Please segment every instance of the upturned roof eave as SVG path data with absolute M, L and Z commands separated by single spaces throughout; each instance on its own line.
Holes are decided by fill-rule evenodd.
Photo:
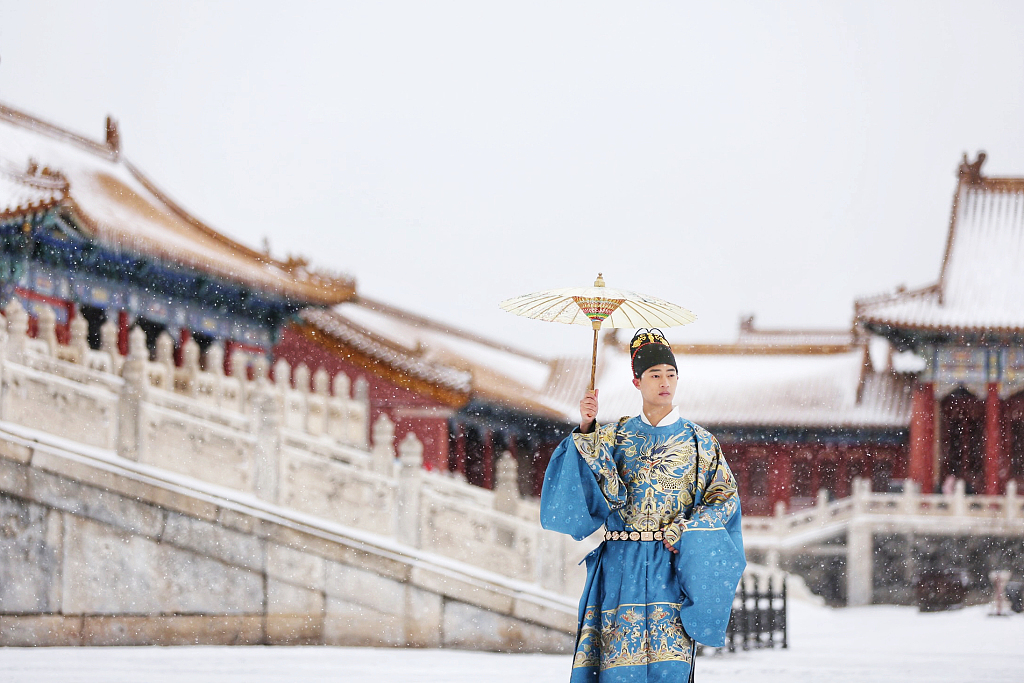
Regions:
M 881 327 L 910 332 L 918 332 L 951 335 L 1024 335 L 1024 325 L 1018 326 L 992 325 L 955 325 L 933 323 L 917 322 L 881 317 L 865 317 L 860 319 L 861 324 L 877 329 Z
M 375 375 L 396 385 L 432 399 L 450 407 L 458 409 L 466 405 L 470 399 L 470 390 L 464 386 L 456 386 L 410 370 L 381 355 L 375 354 L 341 338 L 313 322 L 303 320 L 292 323 L 292 328 L 303 338 L 322 347 L 346 361 L 363 368 Z
M 178 250 L 168 250 L 152 240 L 145 240 L 145 250 L 121 244 L 109 238 L 102 222 L 94 219 L 76 202 L 73 188 L 66 188 L 61 199 L 17 207 L 0 207 L 0 219 L 16 218 L 56 208 L 63 205 L 72 210 L 83 225 L 87 226 L 92 237 L 107 246 L 143 256 L 173 261 L 247 287 L 278 296 L 298 305 L 329 306 L 351 300 L 357 294 L 353 278 L 307 271 L 305 281 L 289 274 L 290 265 L 272 258 L 232 239 L 212 228 L 191 214 L 159 188 L 115 148 L 87 138 L 4 104 L 0 103 L 0 117 L 17 127 L 84 151 L 104 162 L 120 165 L 159 202 L 159 206 L 204 237 L 220 244 L 241 260 L 259 268 L 274 268 L 281 273 L 267 272 L 265 277 L 250 276 L 236 271 L 229 265 L 220 266 L 214 259 L 204 260 L 197 255 Z

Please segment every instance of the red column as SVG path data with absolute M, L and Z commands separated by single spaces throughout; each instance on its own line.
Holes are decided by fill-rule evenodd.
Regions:
M 442 472 L 447 471 L 449 460 L 449 430 L 447 417 L 443 419 L 434 419 L 429 421 L 432 426 L 434 446 L 433 450 L 434 454 L 432 464 L 432 469 L 436 469 Z
M 191 338 L 191 331 L 187 328 L 180 328 L 180 334 L 179 343 L 175 351 L 175 364 L 180 367 L 183 361 L 183 350 L 185 345 Z
M 935 408 L 934 389 L 932 383 L 920 383 L 913 388 L 910 431 L 910 459 L 908 471 L 908 478 L 918 483 L 923 493 L 931 493 L 934 485 L 934 449 L 935 429 L 934 420 Z
M 989 383 L 986 402 L 985 431 L 985 457 L 984 466 L 985 488 L 985 495 L 999 495 L 1003 492 L 1005 474 L 1007 469 L 1004 464 L 1002 429 L 1002 407 L 996 383 Z
M 232 354 L 235 349 L 235 342 L 230 339 L 226 339 L 224 343 L 223 368 L 224 374 L 230 376 L 232 371 L 232 367 L 231 360 Z
M 129 351 L 129 321 L 128 312 L 123 310 L 118 312 L 118 323 L 119 327 L 118 338 L 118 351 L 123 356 L 127 356 Z
M 69 302 L 64 305 L 67 317 L 67 323 L 56 326 L 56 335 L 59 344 L 66 345 L 70 343 L 70 324 L 77 314 L 77 305 L 73 302 Z
M 769 489 L 770 509 L 767 514 L 772 514 L 777 501 L 784 501 L 788 508 L 790 503 L 792 475 L 792 450 L 786 447 L 778 446 L 769 468 Z

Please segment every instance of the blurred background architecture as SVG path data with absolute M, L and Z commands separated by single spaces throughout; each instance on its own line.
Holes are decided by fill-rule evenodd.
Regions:
M 362 295 L 351 276 L 317 271 L 302 257 L 279 258 L 233 241 L 188 213 L 127 159 L 113 118 L 97 141 L 0 104 L 0 296 L 5 318 L 0 346 L 0 644 L 233 643 L 317 643 L 443 646 L 559 651 L 571 648 L 582 570 L 576 564 L 591 547 L 539 529 L 537 499 L 550 452 L 578 418 L 576 405 L 589 379 L 589 357 L 548 358 L 481 336 Z M 982 157 L 961 163 L 939 283 L 857 301 L 846 330 L 766 330 L 742 320 L 735 343 L 678 346 L 680 411 L 717 435 L 741 486 L 751 572 L 768 577 L 789 570 L 832 603 L 910 602 L 921 573 L 949 564 L 965 567 L 971 592 L 984 594 L 991 569 L 1013 568 L 1019 580 L 1024 551 L 1024 348 L 1024 179 L 985 177 Z M 608 334 L 598 370 L 602 421 L 639 411 L 624 341 Z M 809 590 L 795 577 L 791 590 Z

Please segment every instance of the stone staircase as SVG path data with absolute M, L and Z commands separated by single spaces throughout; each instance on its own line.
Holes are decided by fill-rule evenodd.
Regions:
M 1024 497 L 1017 494 L 1016 483 L 1011 481 L 1004 496 L 966 495 L 964 481 L 958 481 L 953 494 L 921 494 L 914 482 L 907 481 L 903 493 L 873 493 L 868 480 L 856 479 L 851 497 L 829 502 L 827 491 L 820 491 L 814 507 L 787 513 L 784 505 L 777 506 L 775 517 L 748 517 L 743 520 L 744 545 L 750 555 L 751 551 L 759 552 L 768 566 L 779 567 L 787 556 L 804 555 L 840 555 L 845 558 L 847 599 L 849 606 L 872 603 L 874 573 L 875 537 L 885 535 L 956 537 L 1000 537 L 1024 540 Z

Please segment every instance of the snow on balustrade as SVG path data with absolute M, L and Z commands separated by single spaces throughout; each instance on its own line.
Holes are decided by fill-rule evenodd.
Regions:
M 236 349 L 231 355 L 231 374 L 224 373 L 224 350 L 218 343 L 211 344 L 204 355 L 196 342 L 190 339 L 181 346 L 181 366 L 176 365 L 174 339 L 164 331 L 157 337 L 152 361 L 143 331 L 135 326 L 129 335 L 129 359 L 138 359 L 146 391 L 171 393 L 211 409 L 208 416 L 217 421 L 216 413 L 222 410 L 246 416 L 249 412 L 248 401 L 256 392 L 269 386 L 266 360 Z M 38 317 L 36 337 L 28 336 L 28 315 L 17 299 L 12 299 L 4 311 L 7 321 L 7 359 L 74 381 L 87 382 L 95 377 L 82 374 L 83 370 L 120 377 L 126 359 L 117 351 L 117 327 L 110 320 L 102 325 L 100 350 L 89 349 L 87 321 L 76 315 L 69 322 L 69 343 L 58 344 L 55 314 L 46 306 Z M 368 408 L 365 397 L 353 397 L 349 378 L 341 373 L 332 378 L 320 367 L 313 377 L 314 390 L 310 392 L 310 370 L 302 364 L 294 370 L 294 389 L 291 370 L 284 360 L 275 365 L 275 380 L 285 417 L 284 426 L 301 434 L 363 449 L 367 446 Z M 156 401 L 181 406 L 182 401 L 170 401 L 165 397 Z M 191 414 L 203 414 L 203 410 L 192 406 Z
M 340 373 L 331 378 L 325 370 L 277 361 L 270 374 L 267 358 L 235 350 L 225 373 L 224 350 L 214 342 L 202 353 L 194 339 L 183 343 L 177 364 L 173 339 L 164 332 L 157 338 L 152 359 L 144 331 L 135 326 L 129 334 L 127 357 L 118 352 L 116 326 L 105 322 L 100 331 L 100 350 L 89 349 L 87 324 L 76 316 L 70 322 L 68 344 L 58 343 L 54 316 L 43 313 L 37 321 L 38 335 L 29 338 L 27 314 L 15 298 L 4 311 L 8 325 L 0 327 L 0 420 L 106 450 L 124 458 L 259 497 L 268 502 L 482 568 L 565 595 L 577 595 L 585 575 L 578 562 L 594 545 L 540 529 L 538 501 L 520 498 L 514 459 L 506 453 L 499 458 L 495 492 L 479 488 L 456 476 L 423 470 L 422 445 L 411 432 L 396 444 L 394 423 L 385 412 L 369 425 L 368 385 Z
M 765 547 L 790 544 L 789 538 L 799 538 L 801 542 L 808 540 L 809 536 L 820 537 L 841 532 L 856 520 L 861 519 L 893 529 L 933 529 L 955 534 L 970 531 L 1024 536 L 1024 496 L 1018 496 L 1016 481 L 1008 482 L 1005 495 L 966 495 L 964 480 L 958 480 L 950 494 L 921 494 L 916 482 L 906 481 L 902 493 L 871 492 L 869 480 L 855 479 L 852 496 L 830 502 L 826 491 L 819 492 L 816 506 L 787 513 L 783 502 L 777 505 L 774 517 L 744 517 L 744 543 L 750 547 Z
M 1024 538 L 1024 497 L 1018 496 L 1016 484 L 1011 479 L 1003 496 L 966 495 L 965 481 L 957 481 L 952 492 L 943 494 L 922 494 L 913 482 L 906 482 L 903 491 L 898 493 L 874 493 L 867 479 L 855 479 L 851 497 L 829 502 L 827 493 L 820 493 L 815 506 L 787 514 L 784 502 L 777 505 L 774 517 L 748 517 L 743 520 L 744 547 L 747 551 L 762 552 L 768 565 L 778 567 L 784 555 L 790 558 L 799 555 L 841 555 L 845 561 L 846 601 L 851 606 L 869 604 L 874 598 L 875 585 L 874 556 L 879 539 L 887 536 L 978 537 L 1013 539 Z

